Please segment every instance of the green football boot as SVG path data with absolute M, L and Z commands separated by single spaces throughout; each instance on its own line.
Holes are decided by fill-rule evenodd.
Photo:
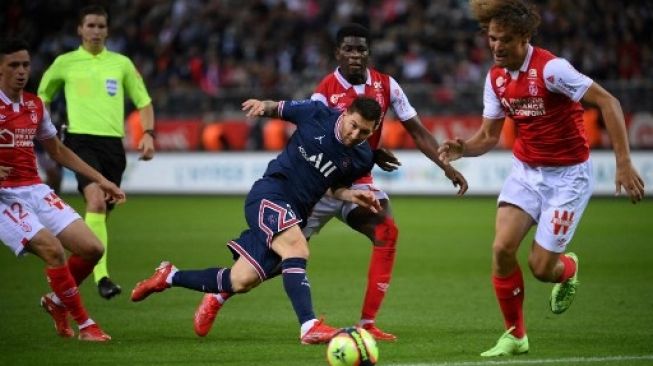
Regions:
M 550 300 L 550 305 L 551 311 L 555 314 L 561 314 L 567 310 L 571 305 L 575 297 L 576 292 L 579 285 L 578 276 L 579 261 L 577 255 L 571 252 L 566 254 L 564 254 L 576 263 L 576 271 L 574 275 L 563 283 L 555 284 L 552 290 Z
M 494 347 L 480 354 L 483 357 L 491 357 L 508 356 L 524 354 L 529 351 L 528 337 L 525 335 L 520 339 L 517 338 L 510 333 L 516 328 L 512 327 L 501 336 Z

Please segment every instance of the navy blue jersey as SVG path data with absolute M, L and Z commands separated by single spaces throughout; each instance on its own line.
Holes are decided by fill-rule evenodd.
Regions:
M 262 180 L 272 179 L 280 181 L 271 184 L 255 185 L 250 195 L 260 197 L 281 195 L 287 202 L 291 203 L 302 221 L 306 219 L 312 208 L 326 192 L 328 188 L 348 187 L 357 179 L 371 171 L 373 164 L 373 153 L 367 141 L 352 147 L 344 146 L 336 136 L 336 126 L 342 112 L 330 109 L 317 101 L 304 100 L 304 101 L 279 102 L 279 114 L 281 118 L 295 124 L 297 128 L 285 148 L 275 159 L 270 162 Z

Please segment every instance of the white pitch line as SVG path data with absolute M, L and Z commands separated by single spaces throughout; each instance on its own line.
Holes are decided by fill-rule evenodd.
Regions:
M 597 357 L 576 357 L 564 358 L 542 359 L 527 359 L 522 356 L 518 359 L 502 360 L 465 361 L 461 362 L 422 363 L 414 364 L 392 364 L 386 366 L 475 366 L 498 365 L 521 365 L 526 364 L 530 365 L 547 364 L 572 363 L 618 362 L 631 361 L 640 361 L 653 360 L 653 355 L 643 355 L 639 356 L 619 356 Z

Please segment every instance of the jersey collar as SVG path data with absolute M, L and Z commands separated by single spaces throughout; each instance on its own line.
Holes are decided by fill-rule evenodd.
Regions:
M 14 103 L 0 88 L 0 100 L 6 105 L 10 105 L 14 104 Z M 19 104 L 22 105 L 24 104 L 23 96 L 22 92 L 21 92 Z
M 352 87 L 352 84 L 346 80 L 344 76 L 341 74 L 340 69 L 338 66 L 334 72 L 334 75 L 343 88 L 348 89 Z M 367 85 L 371 85 L 372 84 L 371 75 L 369 68 L 365 71 L 367 75 L 365 84 Z
M 103 48 L 101 52 L 96 55 L 94 55 L 88 51 L 82 46 L 84 45 L 80 45 L 78 49 L 78 53 L 79 52 L 82 54 L 91 58 L 104 58 L 108 53 L 106 46 L 104 47 Z

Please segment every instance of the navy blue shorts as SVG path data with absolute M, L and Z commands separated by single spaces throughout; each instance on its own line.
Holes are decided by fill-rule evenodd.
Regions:
M 261 282 L 279 274 L 281 258 L 271 248 L 272 239 L 277 234 L 293 226 L 301 223 L 302 219 L 297 216 L 292 206 L 283 199 L 281 195 L 272 192 L 267 194 L 267 198 L 262 198 L 255 189 L 267 184 L 259 180 L 254 186 L 246 200 L 245 207 L 245 215 L 249 229 L 242 232 L 239 238 L 229 241 L 227 245 L 233 254 L 235 260 L 241 256 L 251 264 L 258 274 Z

